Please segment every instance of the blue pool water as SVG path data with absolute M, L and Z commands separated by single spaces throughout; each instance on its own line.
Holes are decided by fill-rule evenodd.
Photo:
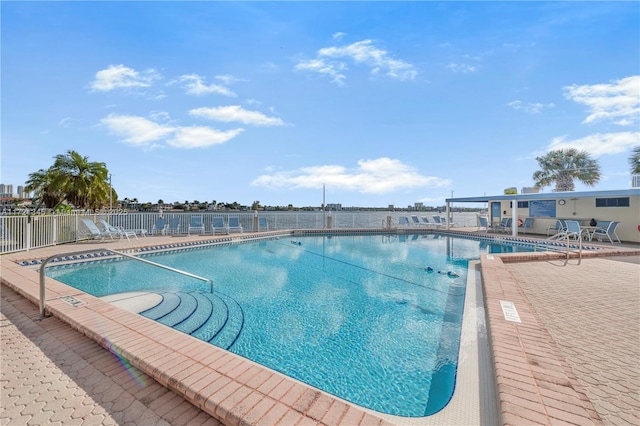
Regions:
M 401 416 L 418 417 L 430 415 L 442 409 L 450 399 L 454 389 L 468 262 L 484 252 L 533 251 L 525 247 L 498 245 L 481 241 L 438 235 L 363 235 L 357 236 L 320 236 L 277 239 L 151 256 L 150 260 L 212 279 L 215 293 L 222 296 L 243 316 L 235 334 L 228 341 L 230 351 L 357 404 L 377 411 Z M 47 275 L 96 296 L 143 290 L 206 293 L 208 284 L 136 261 L 122 260 L 88 264 L 71 268 L 52 268 Z M 456 273 L 447 275 L 437 271 Z

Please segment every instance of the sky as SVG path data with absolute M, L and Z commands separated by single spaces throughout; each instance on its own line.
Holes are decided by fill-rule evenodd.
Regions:
M 320 206 L 323 201 L 349 206 L 404 207 L 420 202 L 428 206 L 442 206 L 447 198 L 503 194 L 504 188 L 533 186 L 532 174 L 540 168 L 535 158 L 553 150 L 574 147 L 588 152 L 601 166 L 602 180 L 592 188 L 575 181 L 577 190 L 630 189 L 631 183 L 629 159 L 633 147 L 640 145 L 640 3 L 603 1 L 509 2 L 478 1 L 370 2 L 365 1 L 255 2 L 21 2 L 1 1 L 1 184 L 23 185 L 31 173 L 52 166 L 54 156 L 73 150 L 93 161 L 106 163 L 117 196 L 145 202 L 211 201 L 269 206 Z

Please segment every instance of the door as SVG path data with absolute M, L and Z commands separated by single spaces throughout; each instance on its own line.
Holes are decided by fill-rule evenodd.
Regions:
M 501 219 L 501 202 L 491 202 L 491 220 L 494 225 L 497 221 L 499 223 Z

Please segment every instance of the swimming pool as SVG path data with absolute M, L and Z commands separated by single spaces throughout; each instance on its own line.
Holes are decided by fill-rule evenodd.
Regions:
M 444 407 L 452 395 L 454 388 L 468 261 L 479 257 L 480 252 L 526 250 L 515 246 L 499 246 L 481 241 L 438 235 L 363 235 L 357 236 L 322 236 L 278 239 L 206 249 L 199 249 L 154 256 L 153 261 L 213 279 L 216 293 L 232 299 L 243 309 L 244 321 L 241 331 L 229 350 L 359 405 L 385 413 L 403 416 L 420 417 L 435 413 Z M 202 289 L 201 283 L 138 262 L 111 261 L 92 263 L 77 267 L 52 269 L 47 275 L 97 296 L 144 289 L 158 291 L 192 291 Z M 437 271 L 456 273 L 446 276 Z

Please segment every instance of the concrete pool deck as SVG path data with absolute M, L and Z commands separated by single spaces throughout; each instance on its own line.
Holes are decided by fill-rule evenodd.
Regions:
M 47 309 L 55 316 L 38 322 L 36 301 L 39 293 L 37 272 L 15 261 L 44 258 L 52 254 L 102 246 L 118 250 L 183 241 L 199 241 L 202 237 L 149 237 L 138 240 L 71 244 L 6 255 L 0 258 L 2 269 L 2 403 L 0 424 L 24 422 L 50 412 L 49 422 L 79 423 L 91 412 L 104 416 L 91 419 L 98 424 L 219 424 L 398 424 L 257 365 L 47 278 Z M 625 257 L 586 257 L 567 261 L 542 253 L 482 257 L 482 282 L 496 381 L 501 424 L 639 424 L 640 400 L 638 294 L 640 283 L 639 249 L 605 245 L 610 253 Z M 116 404 L 93 386 L 109 379 L 134 399 Z M 68 402 L 62 403 L 62 393 L 51 389 L 61 379 L 78 384 Z M 522 323 L 506 321 L 499 301 L 513 302 Z M 58 297 L 71 295 L 83 303 L 75 308 Z M 585 315 L 584 311 L 604 313 L 606 322 Z M 98 345 L 118 354 L 130 364 L 122 363 Z M 19 340 L 25 349 L 18 351 L 14 345 Z M 80 401 L 77 412 L 67 409 Z M 136 390 L 140 380 L 149 385 Z M 52 372 L 55 378 L 45 378 L 44 372 Z M 68 356 L 77 357 L 78 362 L 66 361 Z

